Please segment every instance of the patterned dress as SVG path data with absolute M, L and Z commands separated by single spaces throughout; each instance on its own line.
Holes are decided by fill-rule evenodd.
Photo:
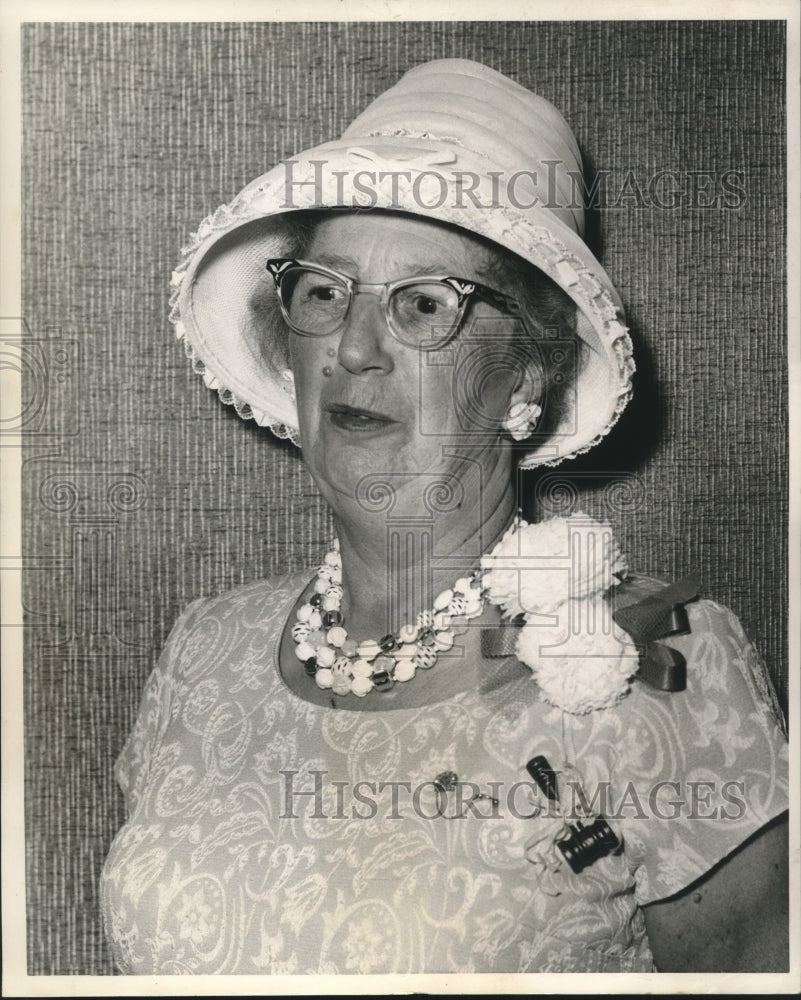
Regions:
M 707 600 L 688 605 L 692 633 L 669 640 L 688 660 L 688 687 L 683 693 L 662 693 L 638 682 L 617 707 L 580 716 L 568 715 L 542 701 L 528 671 L 512 657 L 483 672 L 474 689 L 423 708 L 365 712 L 312 705 L 288 689 L 277 667 L 281 631 L 306 578 L 295 574 L 190 604 L 178 621 L 145 690 L 137 722 L 117 763 L 117 777 L 126 797 L 129 818 L 114 840 L 104 868 L 101 887 L 106 928 L 120 971 L 134 974 L 516 972 L 654 972 L 641 907 L 686 888 L 787 806 L 787 747 L 764 666 L 731 612 Z M 583 811 L 603 814 L 624 845 L 575 875 L 561 859 L 554 838 Z M 532 783 L 524 765 L 535 755 L 544 755 L 559 774 L 560 810 L 558 816 Z M 432 779 L 449 770 L 465 783 L 443 793 Z

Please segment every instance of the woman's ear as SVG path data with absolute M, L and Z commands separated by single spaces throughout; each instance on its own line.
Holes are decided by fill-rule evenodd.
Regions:
M 539 401 L 542 395 L 543 384 L 540 367 L 530 364 L 525 366 L 518 383 L 511 396 L 507 415 L 502 424 L 504 430 L 515 440 L 523 440 L 532 434 L 542 411 Z
M 544 394 L 544 382 L 541 369 L 531 358 L 522 368 L 515 388 L 510 398 L 510 408 L 516 404 L 539 403 Z

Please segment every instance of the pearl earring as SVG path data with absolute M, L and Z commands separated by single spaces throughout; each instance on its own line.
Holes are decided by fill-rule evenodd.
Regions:
M 533 402 L 528 403 L 519 402 L 512 404 L 502 425 L 514 440 L 519 441 L 529 437 L 533 431 L 542 410 L 538 404 Z

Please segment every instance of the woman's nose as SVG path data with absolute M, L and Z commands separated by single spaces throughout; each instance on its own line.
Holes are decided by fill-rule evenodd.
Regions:
M 347 370 L 355 374 L 361 374 L 368 371 L 390 372 L 394 367 L 392 355 L 392 346 L 395 342 L 389 330 L 384 310 L 377 295 L 367 292 L 360 292 L 354 295 L 339 344 L 338 359 Z

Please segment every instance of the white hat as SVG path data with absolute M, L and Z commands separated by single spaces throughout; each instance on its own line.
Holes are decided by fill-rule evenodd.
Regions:
M 552 104 L 494 70 L 469 60 L 447 59 L 418 65 L 371 103 L 338 140 L 323 144 L 278 164 L 203 221 L 174 276 L 173 321 L 197 372 L 239 413 L 298 443 L 296 409 L 285 361 L 265 343 L 265 327 L 254 312 L 253 303 L 273 290 L 266 259 L 286 255 L 286 217 L 299 209 L 368 208 L 396 210 L 455 225 L 489 239 L 535 265 L 567 293 L 577 306 L 577 333 L 587 347 L 571 401 L 561 409 L 559 425 L 521 458 L 521 468 L 554 463 L 589 449 L 607 433 L 630 398 L 634 365 L 621 303 L 607 275 L 585 244 L 580 152 L 569 126 Z

